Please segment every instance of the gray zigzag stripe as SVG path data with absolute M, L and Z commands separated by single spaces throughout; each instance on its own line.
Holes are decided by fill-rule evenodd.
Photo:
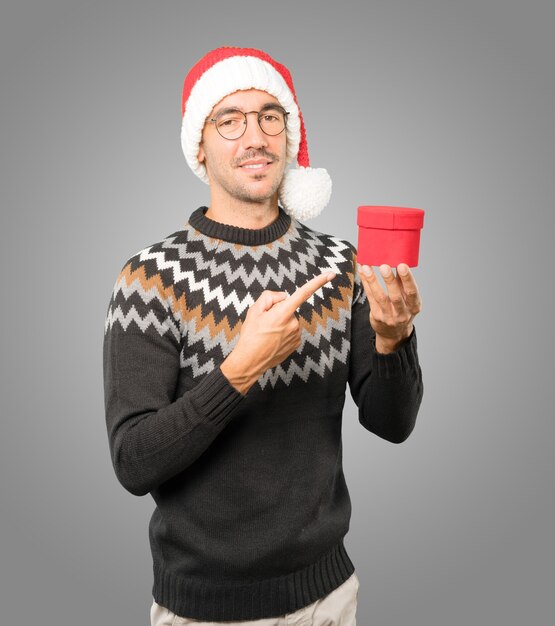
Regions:
M 191 356 L 186 359 L 183 358 L 183 353 L 181 353 L 180 360 L 180 366 L 183 368 L 187 367 L 191 367 L 193 373 L 193 377 L 195 378 L 201 375 L 207 374 L 214 370 L 215 367 L 213 359 L 211 359 L 204 364 L 203 366 L 199 366 L 198 360 L 198 356 L 196 354 Z
M 151 324 L 158 332 L 162 336 L 169 331 L 177 341 L 181 341 L 181 335 L 179 330 L 169 317 L 160 322 L 152 310 L 150 309 L 143 319 L 133 305 L 126 315 L 124 314 L 119 304 L 114 310 L 110 309 L 106 318 L 105 325 L 105 332 L 117 322 L 119 322 L 124 330 L 126 331 L 131 321 L 135 321 L 141 330 L 145 332 Z
M 326 369 L 332 370 L 335 358 L 346 364 L 350 348 L 349 342 L 344 338 L 342 341 L 342 348 L 340 352 L 330 345 L 330 351 L 328 356 L 322 351 L 320 354 L 320 362 L 316 363 L 310 356 L 306 356 L 304 366 L 301 368 L 295 360 L 291 360 L 286 371 L 282 365 L 267 371 L 258 379 L 258 383 L 263 390 L 269 383 L 273 388 L 280 379 L 288 386 L 295 375 L 299 376 L 302 380 L 306 382 L 311 370 L 323 378 L 325 373 Z

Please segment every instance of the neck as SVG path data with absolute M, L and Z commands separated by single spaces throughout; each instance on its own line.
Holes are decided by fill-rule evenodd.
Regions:
M 277 194 L 273 198 L 260 202 L 246 202 L 235 199 L 228 199 L 224 202 L 218 201 L 212 196 L 210 205 L 206 213 L 206 217 L 217 222 L 241 228 L 256 229 L 264 228 L 274 222 L 277 218 L 279 213 Z

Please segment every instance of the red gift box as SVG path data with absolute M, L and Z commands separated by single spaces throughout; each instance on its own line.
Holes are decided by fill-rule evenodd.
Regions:
M 406 263 L 410 268 L 418 265 L 420 237 L 420 232 L 423 226 L 424 214 L 423 209 L 387 206 L 359 206 L 357 220 L 358 228 L 358 243 L 357 262 L 364 265 L 377 266 L 385 264 L 395 267 L 401 263 Z

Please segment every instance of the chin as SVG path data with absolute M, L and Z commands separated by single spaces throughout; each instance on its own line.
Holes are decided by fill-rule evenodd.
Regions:
M 262 204 L 267 202 L 275 197 L 273 193 L 271 196 L 265 195 L 259 195 L 249 194 L 247 195 L 237 196 L 237 199 L 243 202 L 255 204 Z
M 243 201 L 257 203 L 266 202 L 277 197 L 278 184 L 266 189 L 250 189 L 244 188 L 238 191 L 237 198 Z

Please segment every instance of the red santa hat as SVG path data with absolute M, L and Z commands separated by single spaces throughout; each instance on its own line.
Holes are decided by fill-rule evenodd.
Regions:
M 325 169 L 310 167 L 304 122 L 297 100 L 290 72 L 284 65 L 278 63 L 263 51 L 251 48 L 221 47 L 208 53 L 193 66 L 185 79 L 182 97 L 182 118 L 181 141 L 184 154 L 188 164 L 196 175 L 205 182 L 209 182 L 205 166 L 197 158 L 204 125 L 214 106 L 227 95 L 239 90 L 255 89 L 265 91 L 275 97 L 283 108 L 289 112 L 286 129 L 287 137 L 287 162 L 291 163 L 296 157 L 299 168 L 287 169 L 279 190 L 279 200 L 286 212 L 298 219 L 304 220 L 318 215 L 328 203 L 331 195 L 331 179 Z

